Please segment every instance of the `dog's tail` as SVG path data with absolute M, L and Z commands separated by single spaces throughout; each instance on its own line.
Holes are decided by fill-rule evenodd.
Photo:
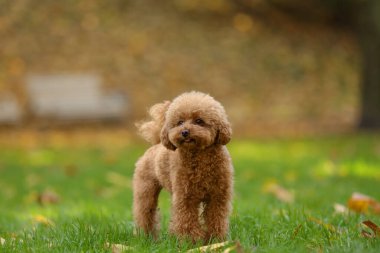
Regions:
M 148 112 L 151 118 L 150 120 L 136 123 L 136 125 L 138 129 L 139 134 L 146 140 L 152 144 L 152 145 L 160 143 L 160 136 L 161 130 L 164 124 L 165 118 L 165 114 L 170 104 L 170 101 L 164 101 L 164 102 L 156 104 L 151 107 Z

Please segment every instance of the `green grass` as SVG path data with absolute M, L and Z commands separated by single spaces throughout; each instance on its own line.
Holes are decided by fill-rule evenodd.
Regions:
M 246 251 L 265 252 L 380 252 L 380 239 L 361 238 L 361 222 L 368 219 L 380 225 L 380 216 L 372 214 L 334 214 L 333 203 L 345 204 L 353 192 L 361 192 L 380 201 L 380 135 L 371 135 L 328 137 L 311 139 L 234 141 L 228 145 L 235 168 L 235 193 L 228 240 L 239 241 Z M 7 241 L 0 248 L 0 252 L 111 252 L 106 243 L 133 246 L 133 252 L 176 252 L 194 248 L 191 244 L 179 243 L 167 233 L 170 201 L 169 194 L 163 193 L 160 197 L 160 206 L 162 218 L 162 229 L 158 241 L 135 235 L 131 213 L 132 191 L 130 182 L 136 160 L 147 146 L 129 145 L 123 148 L 97 147 L 78 148 L 48 147 L 42 145 L 34 149 L 0 147 L 0 236 Z M 284 203 L 263 190 L 269 182 L 274 182 L 294 193 L 295 203 Z M 45 190 L 59 194 L 59 201 L 54 204 L 40 205 L 35 197 Z M 50 219 L 52 226 L 36 221 L 38 215 Z M 318 224 L 317 219 L 323 224 Z

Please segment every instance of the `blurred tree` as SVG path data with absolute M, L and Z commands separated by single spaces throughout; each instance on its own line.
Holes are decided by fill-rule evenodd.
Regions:
M 380 0 L 362 0 L 362 1 L 356 0 L 360 3 L 357 9 L 352 12 L 356 13 L 354 22 L 356 35 L 358 39 L 361 48 L 363 69 L 362 72 L 362 111 L 360 124 L 359 126 L 363 128 L 380 128 Z
M 239 7 L 254 15 L 265 16 L 268 7 L 289 15 L 297 20 L 302 21 L 323 23 L 327 25 L 350 31 L 356 37 L 362 56 L 361 91 L 361 113 L 358 127 L 364 129 L 380 129 L 380 0 L 265 0 L 261 1 L 253 0 L 238 0 L 236 2 Z

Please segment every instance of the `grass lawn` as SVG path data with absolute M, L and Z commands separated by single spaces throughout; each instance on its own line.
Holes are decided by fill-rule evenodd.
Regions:
M 380 226 L 380 214 L 339 214 L 334 211 L 334 203 L 345 205 L 353 192 L 360 192 L 380 201 L 380 135 L 371 135 L 328 137 L 310 139 L 282 140 L 235 140 L 228 145 L 235 168 L 235 194 L 228 241 L 239 241 L 243 249 L 248 252 L 380 252 L 380 238 L 366 238 L 361 236 L 362 227 L 361 222 L 369 219 Z M 0 252 L 113 252 L 106 244 L 120 244 L 132 247 L 127 250 L 134 252 L 182 252 L 195 247 L 186 243 L 180 244 L 167 233 L 170 201 L 168 193 L 162 193 L 160 197 L 162 228 L 158 241 L 135 235 L 131 213 L 132 194 L 131 181 L 135 161 L 144 151 L 147 146 L 132 144 L 115 148 L 108 144 L 83 147 L 39 145 L 32 148 L 8 147 L 4 145 L 0 147 L 0 236 L 5 242 L 0 245 Z M 276 193 L 286 195 L 276 197 Z

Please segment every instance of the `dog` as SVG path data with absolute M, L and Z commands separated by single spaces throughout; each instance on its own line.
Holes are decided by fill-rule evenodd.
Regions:
M 231 158 L 225 145 L 230 141 L 232 130 L 223 106 L 211 96 L 200 92 L 192 91 L 180 95 L 171 102 L 167 101 L 150 107 L 149 113 L 152 119 L 138 125 L 139 132 L 145 139 L 153 144 L 136 163 L 133 179 L 133 217 L 138 230 L 156 237 L 159 227 L 159 217 L 157 209 L 158 197 L 162 187 L 171 193 L 171 218 L 169 226 L 169 232 L 180 238 L 190 239 L 194 242 L 199 240 L 224 239 L 228 231 L 233 189 L 233 168 Z

